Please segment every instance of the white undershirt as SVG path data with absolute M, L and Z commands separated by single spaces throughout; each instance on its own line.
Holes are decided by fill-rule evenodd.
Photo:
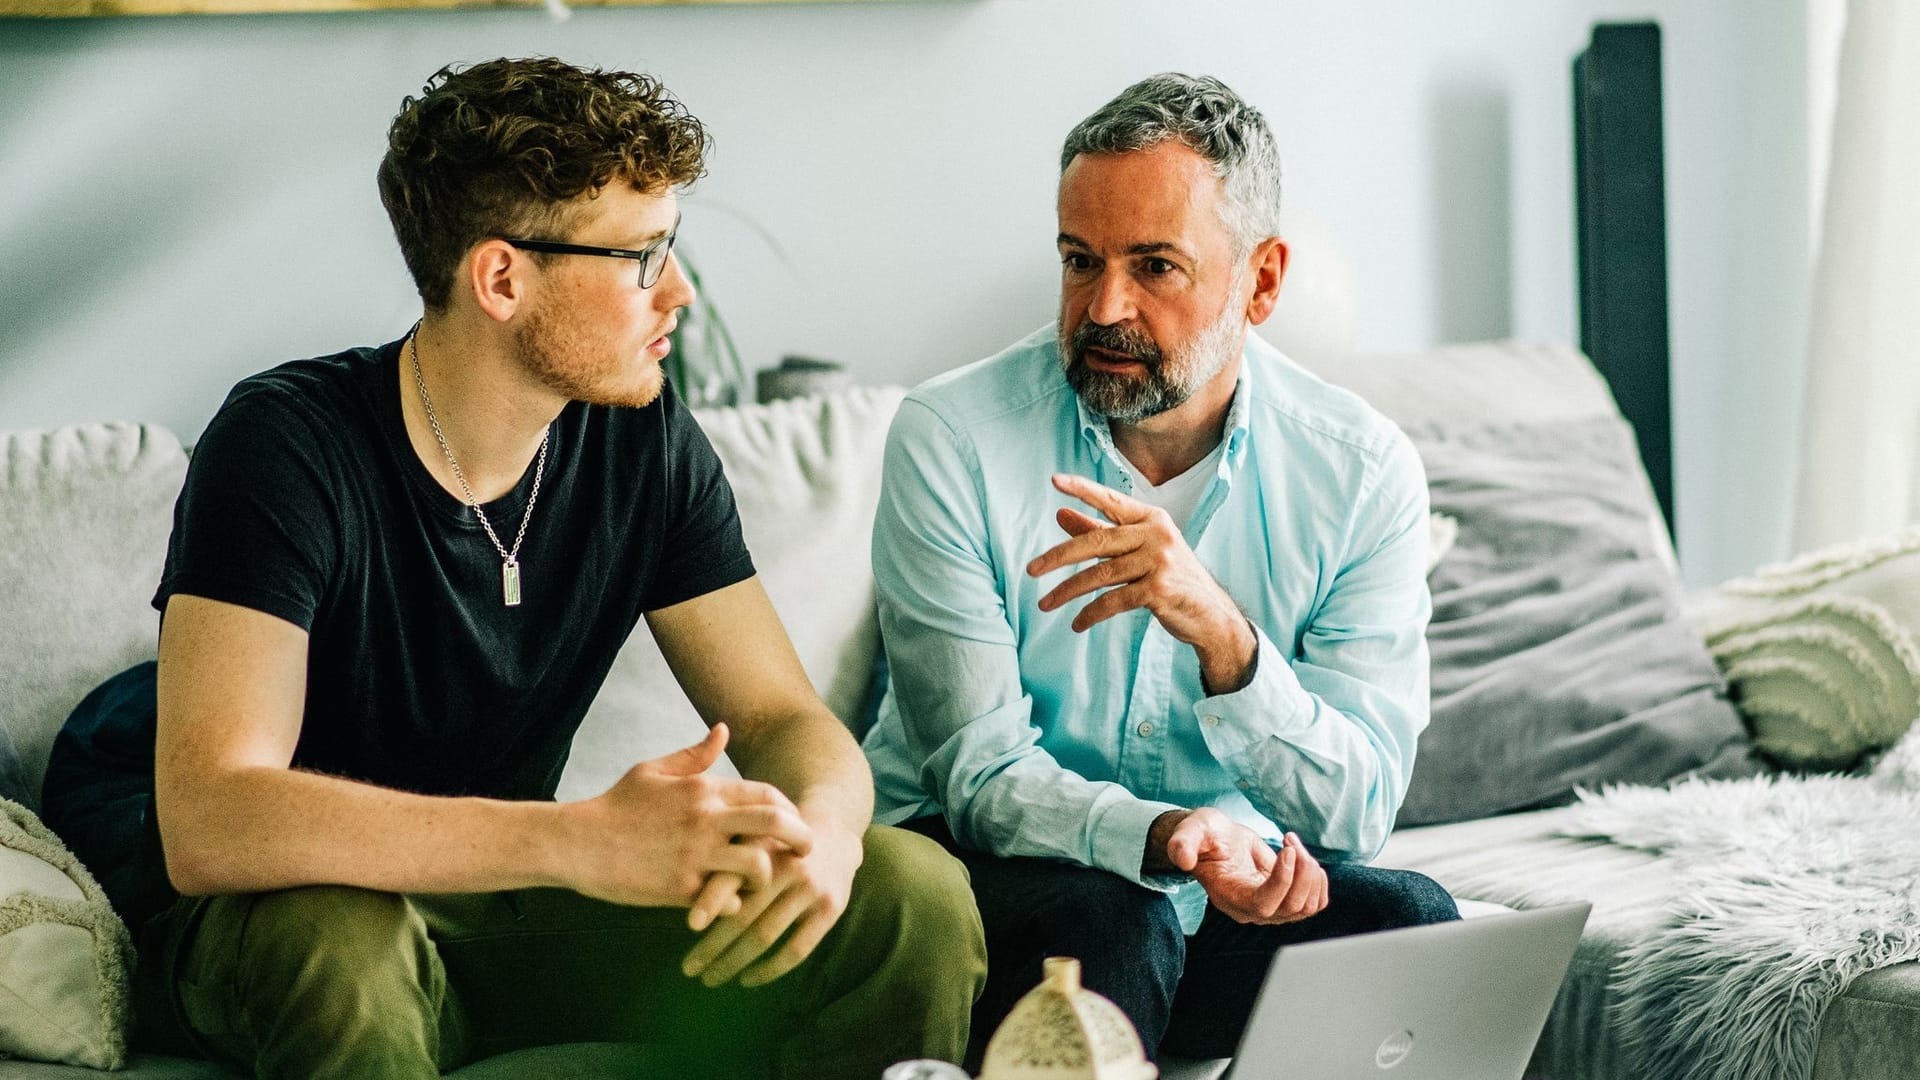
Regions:
M 1165 510 L 1172 520 L 1184 530 L 1218 470 L 1226 443 L 1224 439 L 1207 456 L 1182 473 L 1157 486 L 1150 483 L 1123 453 L 1117 455 L 1133 484 L 1132 497 Z

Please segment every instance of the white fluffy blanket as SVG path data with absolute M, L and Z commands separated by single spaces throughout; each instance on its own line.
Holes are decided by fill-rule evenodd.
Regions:
M 1671 856 L 1681 875 L 1670 926 L 1625 950 L 1615 978 L 1617 1031 L 1636 1064 L 1633 1075 L 1651 1080 L 1745 1080 L 1754 1076 L 1798 1080 L 1812 1075 L 1820 1017 L 1854 977 L 1884 965 L 1920 958 L 1920 726 L 1916 726 L 1865 776 L 1770 777 L 1736 781 L 1682 783 L 1668 789 L 1621 787 L 1581 795 L 1583 805 L 1564 835 L 1596 839 Z

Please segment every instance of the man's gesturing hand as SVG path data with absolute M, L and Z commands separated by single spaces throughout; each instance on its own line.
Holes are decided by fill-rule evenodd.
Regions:
M 1051 479 L 1057 490 L 1083 501 L 1109 519 L 1110 525 L 1067 506 L 1056 512 L 1057 524 L 1072 537 L 1029 562 L 1026 572 L 1037 578 L 1060 568 L 1093 559 L 1098 561 L 1061 582 L 1038 602 L 1041 611 L 1051 611 L 1076 598 L 1100 589 L 1107 590 L 1076 615 L 1071 626 L 1077 633 L 1123 612 L 1145 607 L 1173 637 L 1194 647 L 1200 661 L 1204 687 L 1210 693 L 1227 693 L 1245 686 L 1251 677 L 1257 644 L 1252 628 L 1231 597 L 1198 561 L 1178 526 L 1165 511 L 1078 476 L 1058 474 Z
M 691 926 L 706 933 L 683 961 L 684 974 L 700 978 L 708 987 L 717 987 L 738 976 L 742 986 L 755 987 L 769 983 L 794 969 L 815 949 L 847 907 L 854 875 L 863 859 L 862 836 L 844 829 L 824 826 L 815 830 L 813 847 L 807 853 L 775 849 L 767 840 L 755 841 L 768 850 L 772 866 L 770 880 L 762 886 L 743 885 L 725 873 L 710 879 L 690 914 Z M 711 918 L 717 904 L 736 895 L 739 910 Z
M 768 784 L 705 775 L 727 745 L 726 725 L 715 724 L 700 744 L 634 766 L 604 794 L 572 805 L 582 826 L 565 884 L 586 896 L 637 906 L 690 906 L 711 874 L 733 874 L 750 889 L 764 889 L 773 878 L 775 857 L 803 857 L 814 847 L 814 833 L 785 794 Z
M 1203 886 L 1212 905 L 1239 922 L 1250 924 L 1281 924 L 1302 920 L 1324 910 L 1328 899 L 1327 875 L 1295 834 L 1287 833 L 1282 851 L 1276 853 L 1262 837 L 1213 808 L 1201 808 L 1178 817 L 1164 846 L 1165 859 L 1172 867 L 1190 873 Z

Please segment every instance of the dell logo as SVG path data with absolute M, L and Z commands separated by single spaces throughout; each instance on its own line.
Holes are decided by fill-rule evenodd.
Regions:
M 1375 1057 L 1376 1065 L 1383 1070 L 1392 1068 L 1402 1063 L 1411 1053 L 1414 1043 L 1414 1034 L 1409 1030 L 1403 1030 L 1390 1036 L 1380 1044 L 1376 1051 Z

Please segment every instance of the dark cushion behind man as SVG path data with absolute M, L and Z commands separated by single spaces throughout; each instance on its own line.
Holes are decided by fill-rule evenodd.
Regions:
M 154 760 L 156 725 L 156 664 L 149 660 L 115 676 L 86 695 L 55 738 L 46 773 L 42 819 L 95 875 L 121 919 L 135 929 L 177 897 L 166 874 L 154 810 Z

